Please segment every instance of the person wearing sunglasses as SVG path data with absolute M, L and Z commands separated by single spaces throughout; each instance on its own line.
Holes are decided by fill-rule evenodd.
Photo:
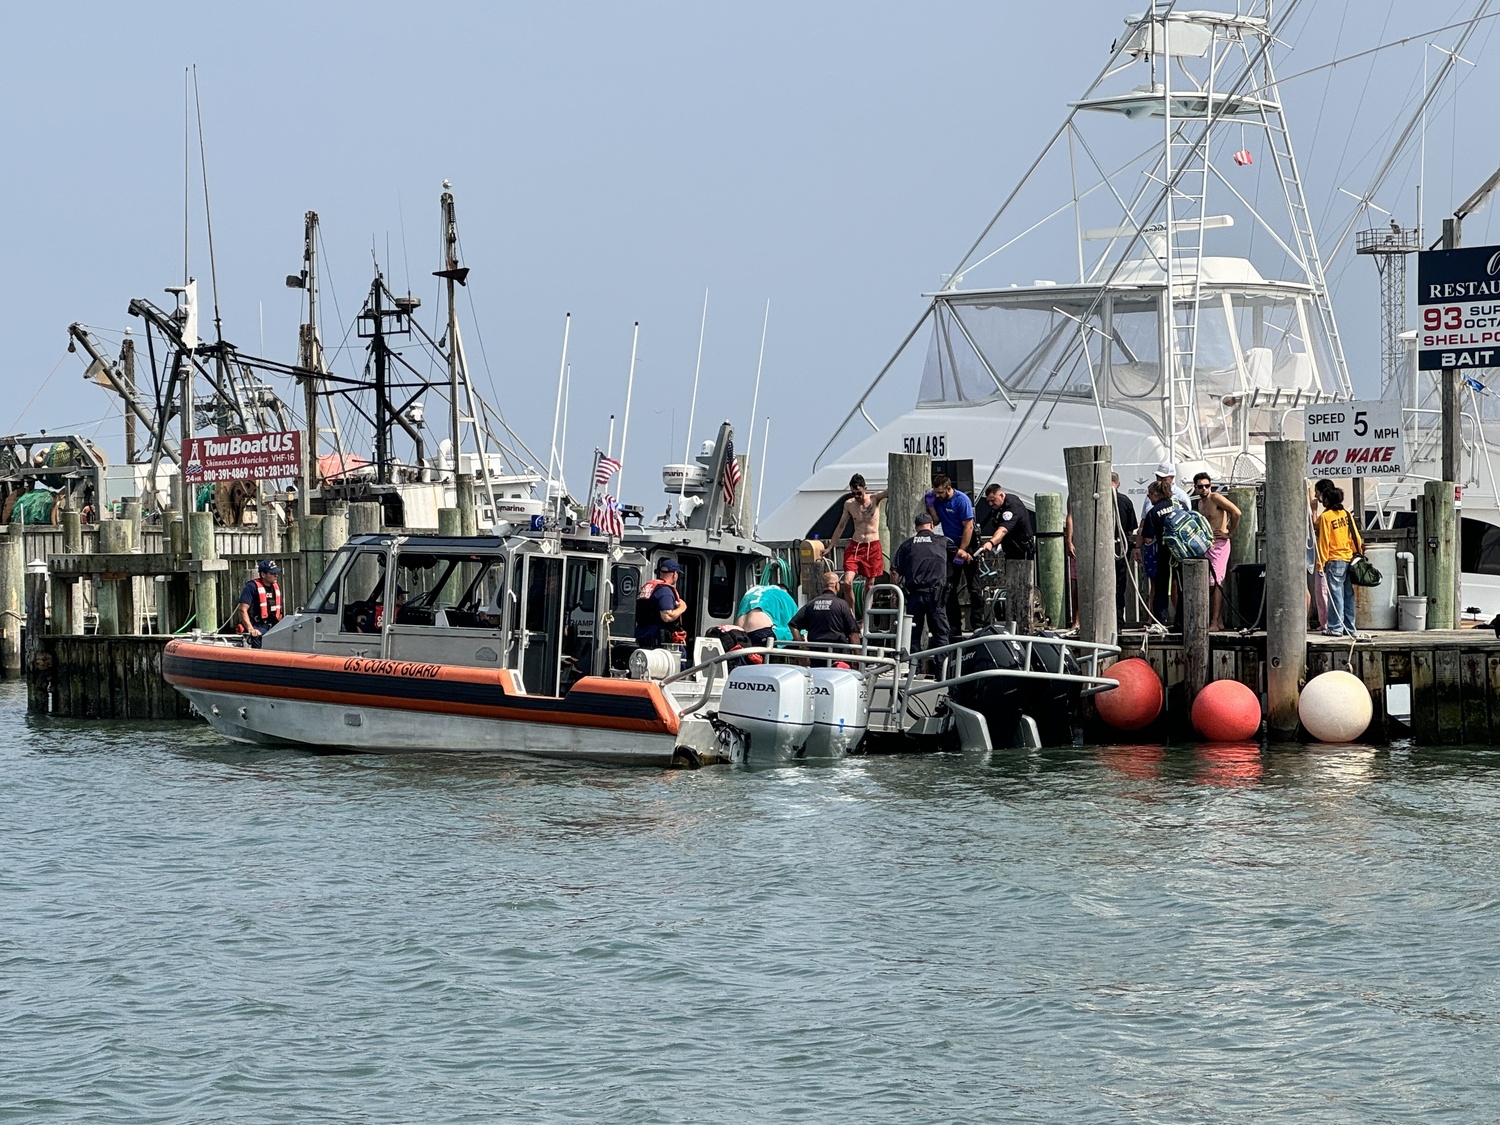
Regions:
M 1213 534 L 1213 543 L 1207 554 L 1211 575 L 1211 618 L 1210 631 L 1223 631 L 1223 587 L 1227 571 L 1231 539 L 1240 521 L 1241 509 L 1222 494 L 1214 492 L 1210 475 L 1204 471 L 1194 475 L 1193 482 L 1197 510 L 1208 522 Z

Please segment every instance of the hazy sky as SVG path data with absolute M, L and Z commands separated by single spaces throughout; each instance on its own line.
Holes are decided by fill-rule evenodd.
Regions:
M 773 416 L 767 511 L 804 476 L 814 453 L 922 311 L 921 292 L 935 289 L 1104 60 L 1130 4 L 1086 0 L 1050 5 L 950 1 L 940 4 L 486 4 L 30 5 L 10 8 L 1 81 L 6 127 L 3 223 L 4 432 L 80 428 L 119 451 L 119 409 L 65 351 L 67 323 L 81 319 L 117 342 L 133 295 L 160 301 L 182 271 L 183 69 L 198 64 L 225 336 L 247 351 L 294 360 L 300 295 L 282 282 L 300 266 L 302 213 L 320 212 L 327 250 L 325 343 L 333 348 L 368 287 L 372 245 L 398 292 L 409 284 L 432 311 L 441 180 L 453 181 L 477 323 L 465 327 L 478 387 L 543 454 L 550 429 L 563 313 L 573 312 L 571 463 L 575 484 L 623 399 L 632 321 L 643 324 L 627 498 L 656 507 L 659 464 L 682 456 L 703 290 L 711 290 L 698 435 L 726 416 L 746 429 L 764 302 L 772 301 L 760 414 Z M 1320 228 L 1340 228 L 1350 203 L 1336 188 L 1361 191 L 1421 85 L 1421 42 L 1288 83 L 1284 91 Z M 1469 15 L 1475 4 L 1301 1 L 1282 75 Z M 1428 122 L 1428 224 L 1477 186 L 1500 158 L 1486 117 L 1467 122 L 1445 96 Z M 1347 250 L 1329 267 L 1357 391 L 1377 392 L 1375 271 Z M 1498 93 L 1489 21 L 1468 49 L 1460 102 L 1493 105 Z M 1415 151 L 1376 199 L 1411 223 Z M 200 191 L 194 186 L 193 270 L 210 300 Z M 1490 210 L 1469 223 L 1467 243 L 1487 238 Z M 910 378 L 884 401 L 892 409 L 915 398 Z

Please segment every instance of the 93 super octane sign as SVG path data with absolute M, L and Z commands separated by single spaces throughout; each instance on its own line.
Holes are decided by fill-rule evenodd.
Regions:
M 1419 370 L 1500 368 L 1500 246 L 1419 252 L 1418 256 Z
M 263 480 L 295 477 L 301 473 L 300 433 L 296 430 L 221 437 L 191 438 L 184 453 L 184 479 L 191 484 L 237 480 Z

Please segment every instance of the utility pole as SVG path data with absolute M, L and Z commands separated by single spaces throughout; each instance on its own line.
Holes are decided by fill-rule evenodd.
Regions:
M 127 328 L 121 348 L 119 363 L 123 382 L 134 392 L 135 388 L 135 344 Z M 132 464 L 136 461 L 137 450 L 136 417 L 128 407 L 124 412 L 125 459 L 127 464 Z
M 1451 522 L 1452 562 L 1452 628 L 1459 628 L 1463 611 L 1462 576 L 1461 523 L 1457 508 L 1458 489 L 1461 485 L 1462 428 L 1461 399 L 1462 375 L 1457 369 L 1447 368 L 1442 371 L 1441 403 L 1442 453 L 1441 477 L 1444 487 L 1444 512 L 1437 516 L 1441 524 Z M 1456 250 L 1461 244 L 1461 216 L 1457 214 L 1443 220 L 1443 250 Z M 1428 530 L 1429 540 L 1434 533 Z
M 1441 419 L 1442 431 L 1442 479 L 1457 484 L 1461 481 L 1461 413 L 1460 402 L 1461 374 L 1457 369 L 1449 368 L 1442 371 Z M 1443 219 L 1442 250 L 1456 250 L 1461 244 L 1461 219 L 1455 216 Z

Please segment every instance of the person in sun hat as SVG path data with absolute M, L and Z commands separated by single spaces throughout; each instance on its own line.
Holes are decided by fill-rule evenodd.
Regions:
M 1164 460 L 1155 467 L 1155 479 L 1166 489 L 1173 504 L 1186 509 L 1191 509 L 1191 499 L 1187 491 L 1176 483 L 1177 467 L 1172 461 Z M 1142 506 L 1142 519 L 1153 504 L 1148 498 Z

